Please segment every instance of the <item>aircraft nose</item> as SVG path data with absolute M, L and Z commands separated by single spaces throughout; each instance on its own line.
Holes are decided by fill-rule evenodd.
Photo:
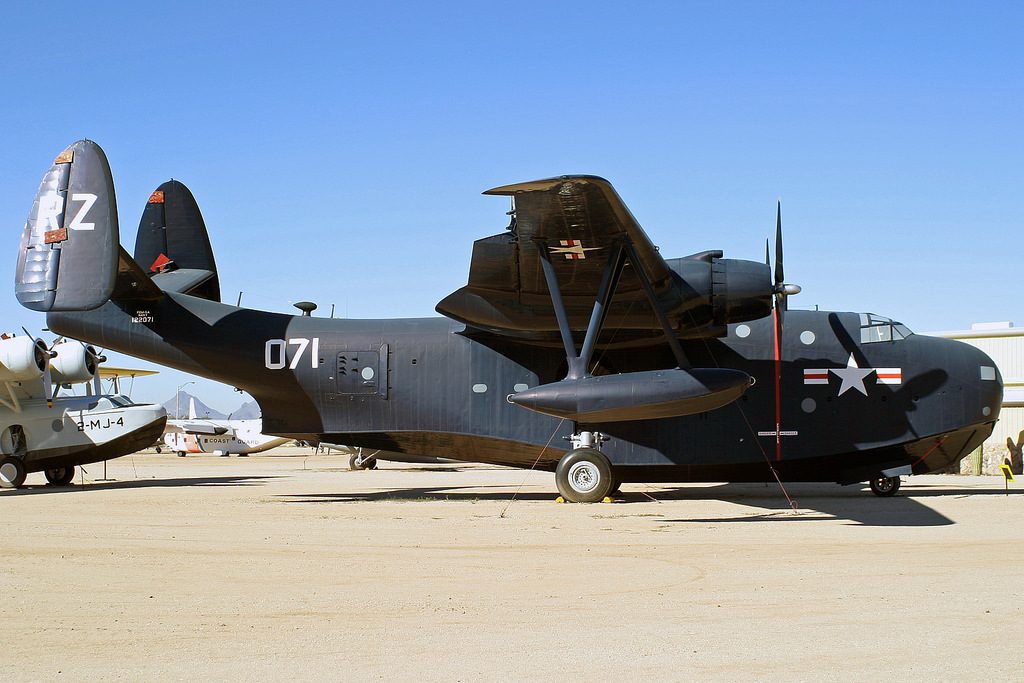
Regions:
M 936 471 L 954 464 L 976 448 L 989 436 L 998 417 L 1002 402 L 1003 383 L 998 369 L 992 359 L 982 351 L 966 343 L 947 339 L 922 337 L 919 358 L 927 358 L 932 370 L 923 369 L 926 374 L 945 375 L 945 380 L 932 383 L 930 392 L 915 393 L 914 402 L 921 401 L 915 426 L 919 434 L 929 436 L 918 443 L 912 454 L 914 473 L 923 473 Z
M 966 392 L 964 409 L 968 412 L 973 409 L 980 412 L 980 422 L 994 422 L 998 416 L 1002 404 L 1003 390 L 1003 381 L 998 368 L 993 360 L 982 350 L 962 342 L 951 342 L 958 345 L 962 358 L 957 379 L 963 383 Z

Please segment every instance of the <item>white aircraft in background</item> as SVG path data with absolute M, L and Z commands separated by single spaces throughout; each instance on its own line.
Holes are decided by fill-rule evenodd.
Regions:
M 230 420 L 199 419 L 196 414 L 194 399 L 190 398 L 188 419 L 169 419 L 163 436 L 164 445 L 182 457 L 187 453 L 211 453 L 223 456 L 234 453 L 240 456 L 267 450 L 288 442 L 289 438 L 264 435 L 262 431 L 262 419 Z
M 28 473 L 43 471 L 49 483 L 59 486 L 71 484 L 77 466 L 102 461 L 131 453 L 152 444 L 162 432 L 166 421 L 166 410 L 161 406 L 149 404 L 135 405 L 127 396 L 100 394 L 98 366 L 104 359 L 91 347 L 76 341 L 59 342 L 49 350 L 43 341 L 34 338 L 2 335 L 0 341 L 0 487 L 15 488 L 22 486 Z M 89 383 L 86 396 L 55 396 L 55 389 L 81 383 Z

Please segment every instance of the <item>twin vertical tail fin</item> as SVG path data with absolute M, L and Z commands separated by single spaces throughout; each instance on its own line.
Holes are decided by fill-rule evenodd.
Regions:
M 104 151 L 93 141 L 81 140 L 60 154 L 42 181 L 24 229 L 16 272 L 15 291 L 18 299 L 25 307 L 42 312 L 95 310 L 109 300 L 152 300 L 162 297 L 165 291 L 180 292 L 212 300 L 220 301 L 219 284 L 212 249 L 203 219 L 191 192 L 181 182 L 169 181 L 151 195 L 140 223 L 134 259 L 120 246 L 116 203 L 111 173 Z
M 102 149 L 92 141 L 84 140 L 72 145 L 58 156 L 42 181 L 25 226 L 17 264 L 15 290 L 18 300 L 27 308 L 39 311 L 91 310 L 104 304 L 113 293 L 118 269 L 119 237 L 115 196 L 109 166 Z
M 207 231 L 198 205 L 189 189 L 179 181 L 171 180 L 162 184 L 149 198 L 140 223 L 135 248 L 134 259 L 163 290 L 177 291 L 220 302 L 220 291 L 215 262 Z

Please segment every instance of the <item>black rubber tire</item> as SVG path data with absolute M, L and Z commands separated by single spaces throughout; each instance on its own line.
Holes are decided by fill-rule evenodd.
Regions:
M 901 479 L 898 477 L 887 477 L 874 479 L 870 480 L 869 485 L 873 493 L 880 497 L 889 497 L 894 496 L 900 487 Z
M 66 467 L 51 469 L 45 471 L 44 473 L 47 480 L 51 485 L 58 486 L 66 486 L 70 485 L 74 478 L 76 471 L 75 466 L 66 466 Z
M 579 448 L 568 453 L 559 461 L 555 475 L 556 485 L 563 499 L 569 502 L 599 502 L 610 495 L 615 485 L 610 462 L 600 451 L 592 448 Z
M 354 470 L 358 471 L 363 470 L 370 470 L 377 469 L 377 464 L 376 459 L 366 460 L 362 464 L 358 464 L 359 456 L 357 453 L 350 456 L 349 462 L 350 470 Z
M 6 456 L 0 460 L 0 487 L 7 488 L 18 488 L 23 485 L 27 474 L 27 469 L 22 459 L 15 456 Z

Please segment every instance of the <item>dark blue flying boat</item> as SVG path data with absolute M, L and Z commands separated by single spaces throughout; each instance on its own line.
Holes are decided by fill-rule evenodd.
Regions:
M 870 314 L 787 310 L 787 297 L 800 289 L 784 282 L 780 219 L 777 224 L 775 265 L 724 258 L 719 250 L 676 259 L 663 259 L 607 180 L 590 176 L 566 176 L 489 190 L 513 198 L 512 224 L 501 233 L 475 242 L 468 283 L 437 304 L 443 319 L 341 320 L 263 312 L 222 304 L 212 248 L 196 201 L 181 182 L 166 182 L 149 198 L 132 256 L 120 247 L 112 181 L 102 149 L 85 140 L 66 149 L 44 178 L 24 232 L 16 280 L 17 297 L 28 308 L 47 312 L 52 331 L 243 388 L 260 403 L 265 433 L 316 442 L 553 471 L 558 489 L 567 500 L 595 502 L 629 481 L 870 481 L 876 494 L 894 494 L 902 475 L 931 472 L 952 466 L 989 436 L 999 413 L 1003 384 L 993 361 L 970 345 L 913 334 L 902 324 Z

